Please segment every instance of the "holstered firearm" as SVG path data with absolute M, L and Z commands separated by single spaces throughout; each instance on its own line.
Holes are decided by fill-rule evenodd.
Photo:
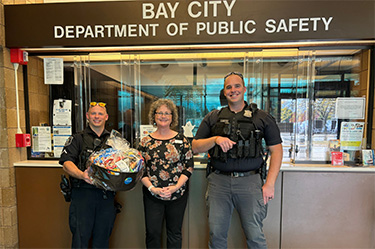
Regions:
M 63 173 L 61 176 L 60 188 L 66 202 L 70 202 L 71 200 L 71 189 L 72 187 L 69 181 L 65 175 Z
M 211 159 L 209 158 L 207 163 L 206 170 L 206 179 L 213 171 L 213 167 L 211 163 Z

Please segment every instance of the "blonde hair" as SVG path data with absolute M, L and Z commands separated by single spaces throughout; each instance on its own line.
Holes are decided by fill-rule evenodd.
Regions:
M 150 124 L 155 124 L 155 113 L 157 109 L 164 105 L 169 109 L 171 110 L 172 114 L 172 121 L 170 125 L 171 128 L 173 128 L 177 126 L 178 124 L 178 114 L 176 105 L 171 100 L 167 99 L 159 99 L 157 100 L 151 104 L 150 110 L 148 115 Z

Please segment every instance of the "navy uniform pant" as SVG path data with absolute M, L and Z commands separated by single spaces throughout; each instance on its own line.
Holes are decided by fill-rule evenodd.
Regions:
M 72 198 L 69 213 L 69 223 L 72 234 L 72 248 L 88 248 L 90 239 L 92 238 L 92 248 L 109 248 L 109 241 L 116 215 L 116 211 L 114 203 L 114 192 L 106 191 L 96 188 L 77 187 L 72 189 Z

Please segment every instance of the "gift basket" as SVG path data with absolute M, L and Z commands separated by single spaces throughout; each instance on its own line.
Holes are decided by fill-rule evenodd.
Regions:
M 91 154 L 87 162 L 88 172 L 95 186 L 106 190 L 115 191 L 125 191 L 133 189 L 141 178 L 143 174 L 144 166 L 144 161 L 142 155 L 138 150 L 131 148 L 129 143 L 126 139 L 122 138 L 120 133 L 114 130 L 113 129 L 110 136 L 106 142 L 107 148 L 104 148 Z

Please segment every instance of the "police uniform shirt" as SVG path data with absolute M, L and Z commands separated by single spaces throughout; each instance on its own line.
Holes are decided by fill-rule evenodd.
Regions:
M 92 137 L 93 139 L 98 138 L 102 141 L 108 137 L 110 133 L 106 130 L 104 130 L 100 137 L 88 126 L 88 128 L 87 126 L 83 132 L 81 132 L 77 133 L 69 137 L 64 146 L 59 162 L 59 164 L 63 165 L 65 161 L 72 161 L 78 168 L 79 166 L 79 158 L 81 151 L 82 153 L 83 145 L 83 133 L 85 133 Z
M 263 110 L 258 109 L 254 115 L 253 121 L 256 127 L 263 133 L 265 142 L 267 146 L 277 145 L 282 143 L 279 129 L 274 118 Z M 213 164 L 214 168 L 221 171 L 232 172 L 242 172 L 254 170 L 258 169 L 261 167 L 263 159 L 260 157 L 255 158 L 241 158 L 237 159 L 229 158 L 227 162 L 220 161 L 219 159 L 211 159 Z M 215 125 L 219 118 L 219 110 L 213 110 L 205 116 L 200 125 L 194 139 L 202 139 L 212 137 L 212 127 Z M 245 105 L 244 110 L 248 105 L 245 101 Z M 234 116 L 235 114 L 233 111 L 232 113 Z

